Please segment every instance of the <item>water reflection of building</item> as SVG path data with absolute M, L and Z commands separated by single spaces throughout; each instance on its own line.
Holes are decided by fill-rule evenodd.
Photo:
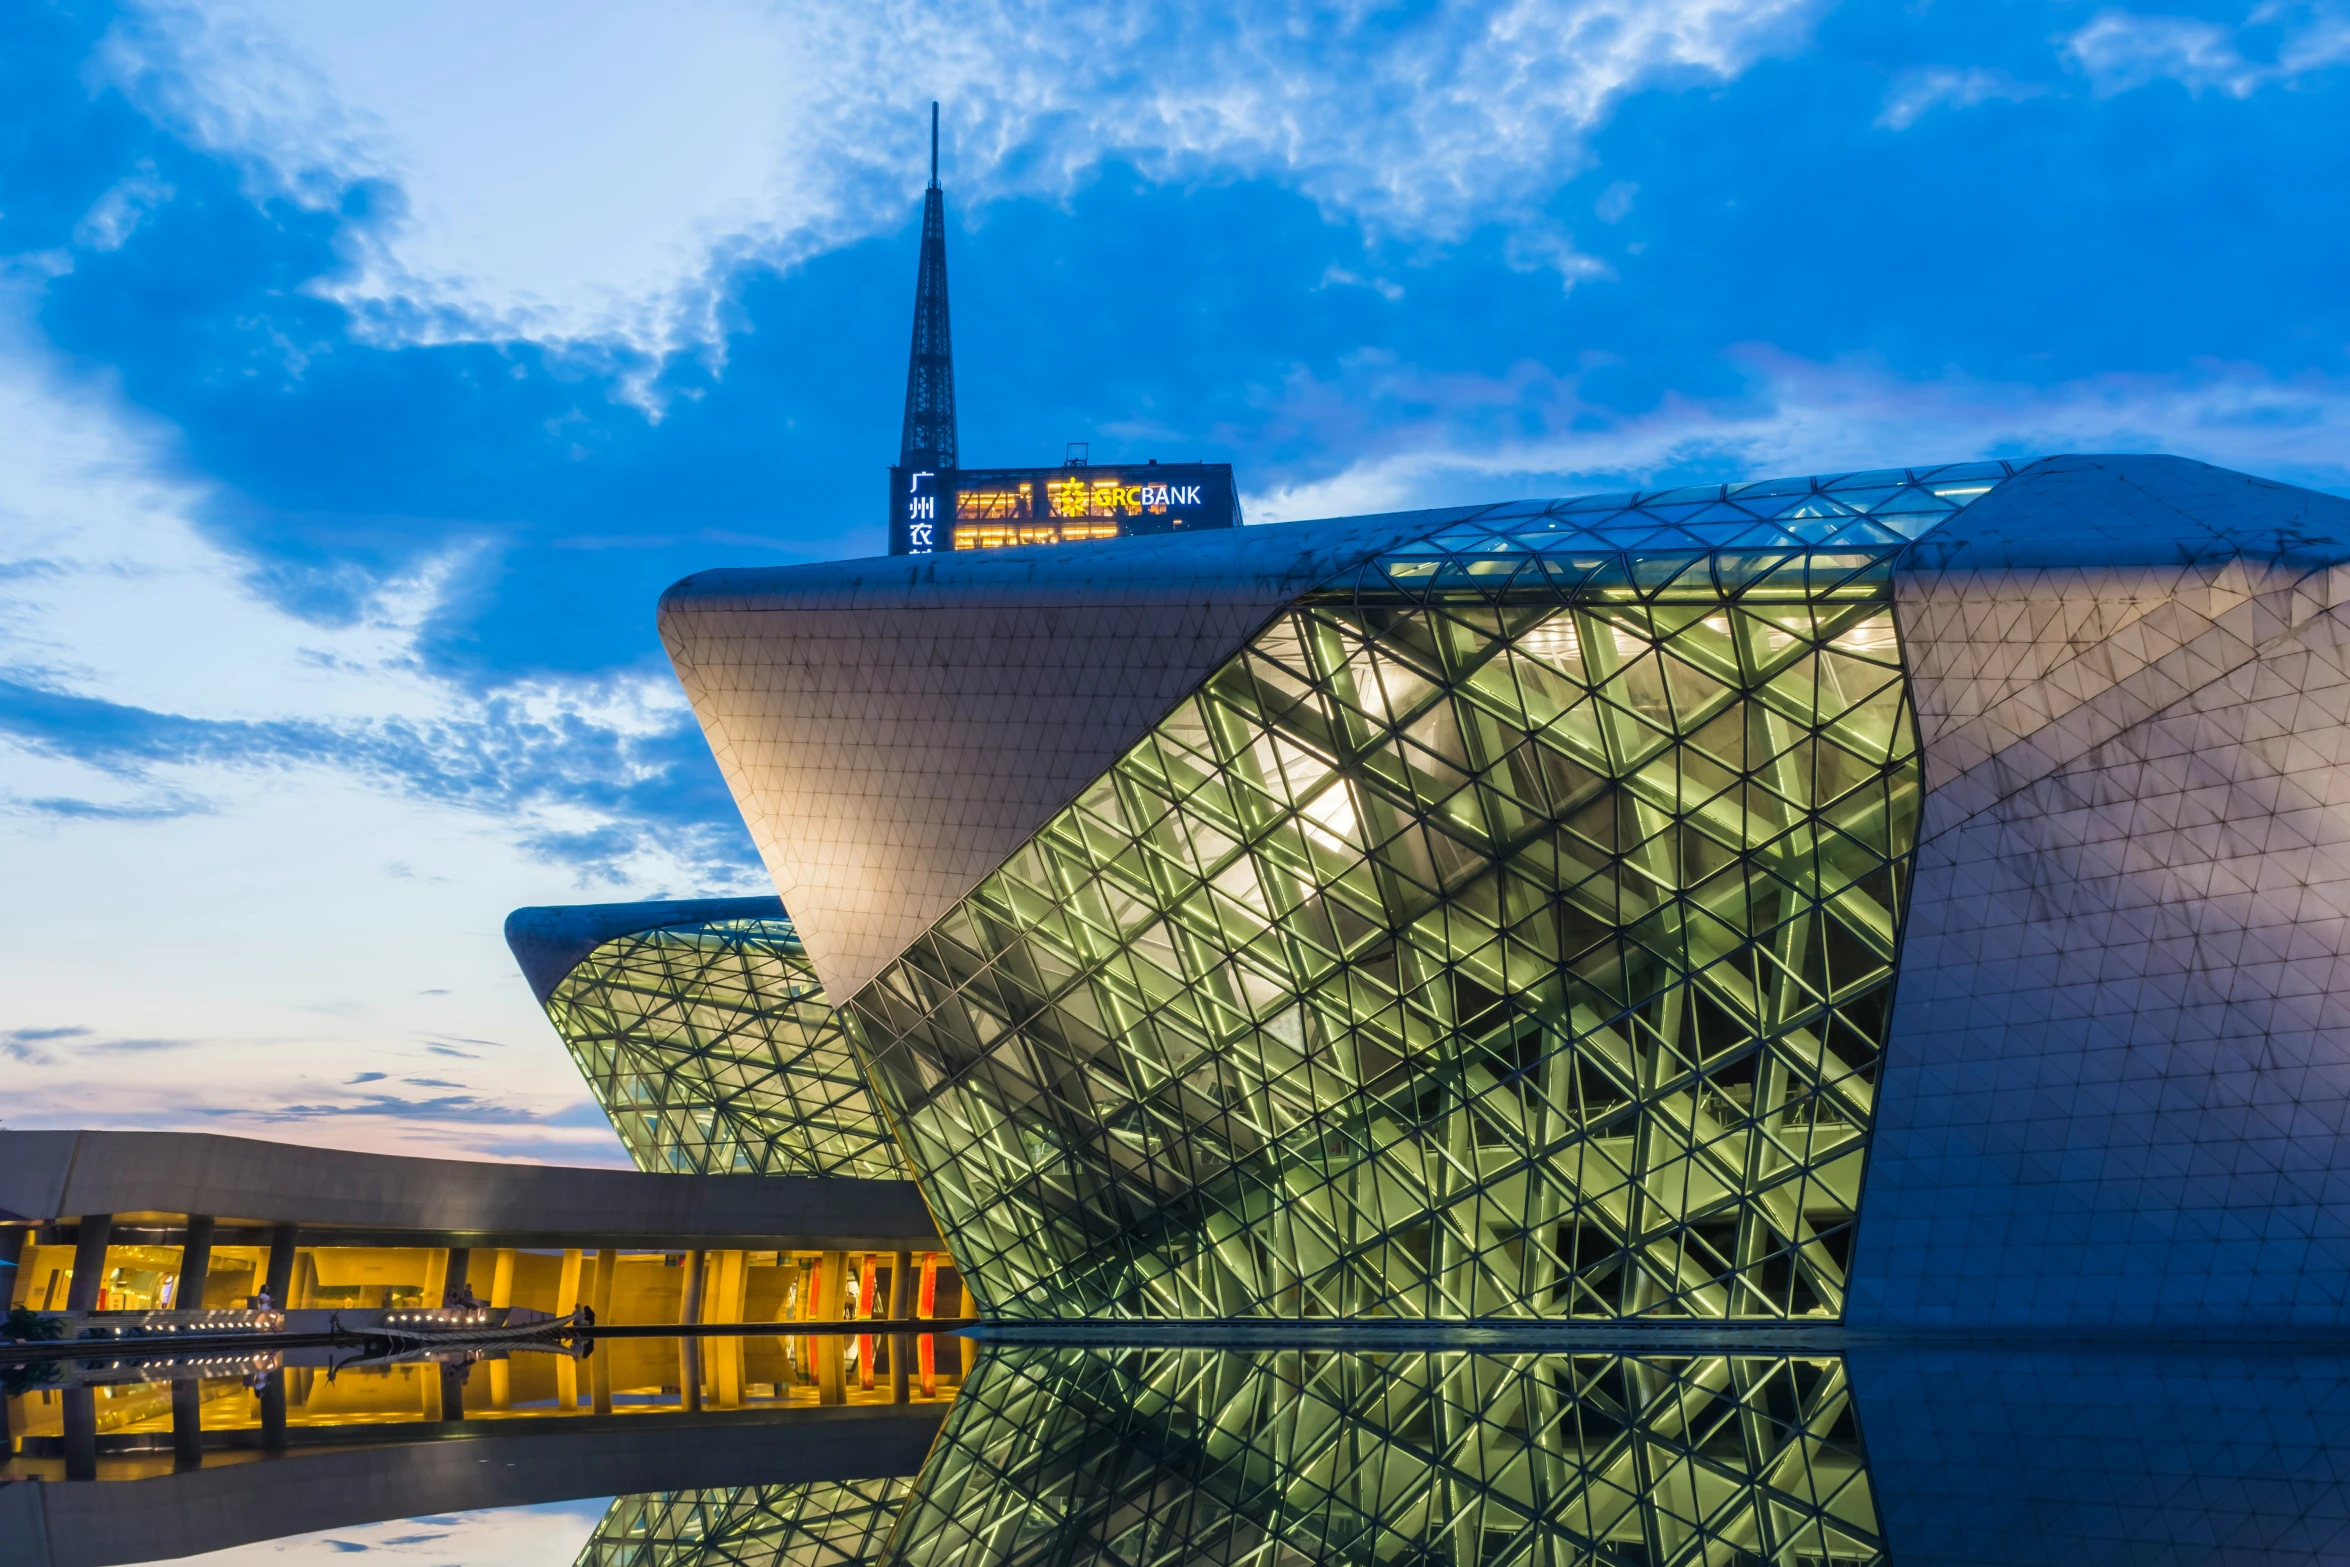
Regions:
M 879 1558 L 913 1485 L 910 1476 L 857 1481 L 714 1488 L 629 1495 L 617 1498 L 578 1559 L 577 1567 L 853 1567 Z
M 1603 1353 L 1243 1352 L 999 1346 L 985 1350 L 963 1414 L 942 1432 L 946 1402 L 732 1411 L 647 1408 L 611 1419 L 481 1419 L 440 1426 L 363 1425 L 291 1447 L 278 1462 L 224 1462 L 176 1473 L 157 1455 L 140 1485 L 0 1485 L 0 1535 L 13 1567 L 107 1567 L 367 1521 L 615 1494 L 586 1567 L 846 1567 L 883 1558 L 973 1567 L 1012 1562 L 1590 1564 L 1594 1567 L 1896 1561 L 1904 1567 L 2090 1567 L 2219 1561 L 2273 1567 L 2339 1560 L 2350 1526 L 2340 1477 L 2350 1470 L 2350 1364 L 2328 1353 L 2203 1345 L 2035 1345 L 1942 1340 L 1829 1354 Z
M 2350 834 L 2334 776 L 2350 745 L 2350 503 L 2159 456 L 1966 464 L 935 558 L 915 572 L 863 562 L 698 574 L 664 596 L 663 637 L 755 838 L 983 1309 L 1008 1318 L 1685 1318 L 2075 1325 L 2345 1321 L 2343 1086 L 2327 1067 L 2350 1026 Z
M 964 1341 L 947 1335 L 833 1334 L 718 1335 L 705 1338 L 622 1337 L 600 1340 L 586 1356 L 548 1349 L 504 1351 L 467 1363 L 412 1362 L 337 1367 L 350 1351 L 264 1354 L 252 1365 L 87 1372 L 74 1367 L 48 1377 L 12 1370 L 5 1395 L 11 1450 L 0 1462 L 0 1481 L 145 1478 L 201 1467 L 206 1456 L 288 1452 L 347 1442 L 362 1430 L 368 1440 L 395 1442 L 466 1438 L 512 1422 L 623 1420 L 660 1426 L 702 1414 L 768 1421 L 836 1409 L 875 1412 L 942 1405 L 955 1397 L 967 1369 Z
M 412 1413 L 347 1407 L 340 1420 L 293 1425 L 282 1451 L 260 1451 L 254 1432 L 231 1432 L 247 1450 L 220 1454 L 199 1467 L 175 1467 L 168 1443 L 107 1458 L 98 1484 L 19 1483 L 28 1475 L 61 1478 L 54 1459 L 19 1459 L 0 1474 L 0 1560 L 12 1567 L 92 1567 L 149 1562 L 381 1520 L 647 1491 L 683 1496 L 688 1488 L 902 1491 L 933 1444 L 948 1404 L 945 1396 L 889 1402 L 887 1394 L 830 1406 L 807 1403 L 685 1410 L 673 1389 L 667 1408 L 643 1404 L 609 1416 L 485 1415 L 421 1424 Z M 471 1400 L 492 1363 L 478 1363 L 462 1390 Z M 313 1367 L 311 1392 L 326 1393 L 329 1379 Z M 678 1342 L 669 1339 L 670 1379 L 676 1378 Z M 355 1374 L 345 1370 L 330 1385 L 337 1390 Z
M 1012 1348 L 992 1350 L 953 1411 L 898 1529 L 888 1561 L 978 1567 L 1067 1561 L 1388 1563 L 1873 1563 L 1887 1558 L 1845 1367 L 1834 1357 L 1298 1351 L 1252 1354 L 1193 1349 Z

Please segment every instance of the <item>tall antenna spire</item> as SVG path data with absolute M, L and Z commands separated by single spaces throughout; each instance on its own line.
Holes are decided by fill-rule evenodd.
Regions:
M 901 447 L 900 467 L 942 473 L 957 466 L 957 448 L 946 264 L 943 195 L 938 179 L 938 104 L 932 104 L 931 181 L 926 193 Z

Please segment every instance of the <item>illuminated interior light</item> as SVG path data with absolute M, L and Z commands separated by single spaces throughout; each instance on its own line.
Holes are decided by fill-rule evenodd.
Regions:
M 1569 670 L 1578 669 L 1581 659 L 1580 635 L 1570 613 L 1561 612 L 1520 634 L 1517 639 L 1518 647 L 1529 654 Z
M 1357 847 L 1360 836 L 1360 819 L 1355 803 L 1345 781 L 1341 779 L 1302 806 L 1300 812 L 1301 822 L 1310 838 L 1328 849 L 1343 851 Z

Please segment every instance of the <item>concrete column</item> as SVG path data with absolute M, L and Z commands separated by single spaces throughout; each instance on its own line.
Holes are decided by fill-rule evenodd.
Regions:
M 821 1278 L 815 1301 L 818 1320 L 831 1321 L 844 1320 L 848 1314 L 846 1283 L 848 1276 L 849 1258 L 846 1252 L 825 1252 L 821 1257 L 819 1266 Z
M 682 1325 L 693 1325 L 701 1322 L 704 1291 L 704 1275 L 706 1267 L 706 1252 L 701 1249 L 688 1250 L 685 1258 L 679 1320 Z
M 175 1471 L 199 1468 L 202 1463 L 201 1404 L 201 1384 L 196 1378 L 174 1379 L 172 1386 L 172 1425 Z
M 178 1281 L 172 1298 L 175 1309 L 202 1310 L 204 1301 L 204 1285 L 209 1272 L 214 1241 L 215 1221 L 211 1216 L 191 1215 L 183 1244 Z
M 493 1253 L 492 1274 L 488 1304 L 494 1307 L 510 1307 L 513 1303 L 514 1284 L 517 1265 L 515 1248 L 497 1248 Z
M 0 1311 L 16 1305 L 20 1285 L 21 1261 L 31 1232 L 27 1227 L 10 1226 L 0 1229 Z
M 564 1251 L 560 1266 L 554 1308 L 558 1315 L 568 1314 L 587 1301 L 581 1291 L 583 1254 L 577 1247 Z M 559 1407 L 567 1413 L 576 1410 L 579 1400 L 579 1359 L 567 1353 L 559 1358 L 556 1365 L 557 1400 Z
M 96 1480 L 96 1425 L 94 1389 L 88 1386 L 67 1387 L 61 1391 L 64 1459 L 67 1480 Z
M 264 1288 L 281 1310 L 289 1304 L 298 1238 L 298 1227 L 291 1224 L 280 1224 L 272 1232 Z M 282 1388 L 279 1399 L 282 1407 Z
M 738 1249 L 716 1252 L 716 1274 L 713 1299 L 706 1314 L 706 1320 L 722 1323 L 740 1323 L 745 1320 L 748 1282 L 748 1252 Z
M 595 1274 L 589 1304 L 599 1324 L 608 1324 L 610 1320 L 614 1282 L 618 1259 L 616 1248 L 605 1248 L 598 1251 L 595 1266 Z
M 469 1280 L 471 1253 L 469 1248 L 450 1248 L 447 1252 L 442 1289 L 442 1301 L 427 1302 L 430 1306 L 442 1304 L 450 1294 L 464 1288 Z
M 907 1320 L 911 1314 L 912 1254 L 908 1251 L 898 1251 L 891 1255 L 891 1283 L 888 1316 L 894 1320 Z
M 591 1399 L 593 1414 L 610 1415 L 612 1411 L 611 1345 L 600 1346 L 600 1352 L 593 1354 L 590 1360 Z
M 461 1362 L 442 1363 L 439 1368 L 441 1420 L 461 1420 L 465 1418 L 466 1366 Z
M 84 1215 L 80 1221 L 73 1271 L 66 1306 L 67 1310 L 84 1312 L 96 1309 L 106 1270 L 105 1263 L 112 1222 L 112 1214 Z
M 848 1335 L 835 1333 L 809 1335 L 804 1341 L 808 1344 L 818 1390 L 819 1405 L 837 1405 L 846 1403 L 844 1356 Z
M 741 1408 L 744 1380 L 745 1342 L 741 1337 L 727 1336 L 704 1341 L 703 1348 L 716 1405 L 720 1409 Z
M 287 1446 L 287 1404 L 286 1371 L 281 1367 L 270 1373 L 260 1392 L 261 1445 L 265 1452 L 283 1452 Z
M 703 1407 L 701 1360 L 701 1342 L 698 1338 L 688 1337 L 680 1340 L 679 1359 L 679 1371 L 682 1409 L 688 1412 L 700 1412 Z
M 910 1403 L 910 1364 L 914 1356 L 914 1337 L 910 1334 L 896 1334 L 889 1337 L 890 1383 L 892 1402 L 898 1404 Z

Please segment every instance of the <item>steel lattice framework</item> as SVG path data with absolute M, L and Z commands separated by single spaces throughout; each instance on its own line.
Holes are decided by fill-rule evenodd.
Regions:
M 1376 558 L 1296 601 L 852 1002 L 860 1040 L 948 1237 L 988 1312 L 1013 1317 L 1824 1317 L 1840 1313 L 1921 789 L 1921 767 L 1892 612 L 1891 566 L 1903 546 L 2006 478 L 1994 464 L 1498 509 Z
M 1742 1563 L 1851 1567 L 1887 1560 L 1845 1371 L 1837 1359 L 1529 1354 L 1283 1352 L 1254 1355 L 1202 1349 L 1120 1350 L 994 1347 L 959 1398 L 885 1558 L 918 1567 L 1003 1567 L 1031 1563 L 1455 1564 L 1459 1567 L 1552 1567 L 1589 1563 L 1668 1567 Z
M 707 921 L 633 932 L 598 945 L 556 986 L 547 1003 L 548 1014 L 635 1163 L 647 1171 L 903 1178 L 904 1165 L 847 1040 L 788 918 Z
M 925 193 L 922 231 L 901 440 L 900 467 L 938 472 L 954 469 L 958 461 L 943 197 L 938 178 L 938 110 L 932 104 L 931 179 Z
M 782 1486 L 745 1486 L 618 1496 L 578 1557 L 576 1567 L 857 1567 L 876 1560 L 913 1487 L 911 1478 L 881 1479 Z

